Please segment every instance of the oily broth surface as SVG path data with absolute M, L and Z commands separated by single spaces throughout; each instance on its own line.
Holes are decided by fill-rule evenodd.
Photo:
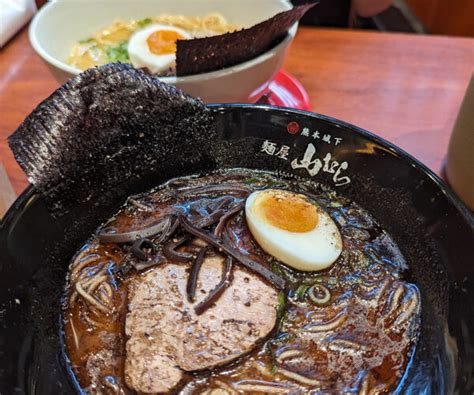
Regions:
M 278 306 L 280 319 L 272 335 L 248 355 L 224 367 L 197 373 L 187 373 L 178 391 L 187 394 L 211 393 L 212 389 L 221 389 L 227 393 L 243 392 L 248 393 L 307 393 L 311 390 L 364 392 L 370 390 L 382 393 L 392 392 L 399 382 L 414 349 L 419 325 L 419 290 L 407 281 L 408 265 L 393 241 L 368 213 L 354 203 L 319 185 L 279 177 L 272 173 L 236 170 L 207 176 L 176 179 L 161 187 L 133 199 L 138 205 L 128 202 L 107 225 L 115 227 L 119 232 L 145 227 L 167 212 L 172 205 L 186 205 L 195 198 L 177 202 L 170 190 L 204 184 L 239 184 L 253 189 L 279 188 L 306 194 L 328 212 L 340 229 L 344 247 L 342 255 L 329 269 L 315 273 L 299 273 L 281 264 L 266 254 L 257 246 L 249 232 L 242 213 L 229 222 L 226 232 L 234 244 L 287 280 L 286 304 Z M 79 384 L 88 393 L 133 393 L 125 384 L 123 373 L 125 357 L 125 321 L 127 310 L 127 290 L 129 282 L 143 274 L 132 269 L 119 276 L 114 273 L 124 263 L 128 255 L 121 246 L 113 243 L 101 244 L 95 235 L 79 252 L 74 261 L 84 267 L 72 266 L 69 274 L 64 319 L 66 351 Z M 85 303 L 75 286 L 78 278 L 90 283 L 100 275 L 103 281 L 91 293 L 105 301 L 106 313 Z M 315 304 L 308 296 L 308 286 L 321 283 L 330 293 L 330 300 L 322 305 Z M 217 193 L 206 197 L 212 199 L 223 195 Z

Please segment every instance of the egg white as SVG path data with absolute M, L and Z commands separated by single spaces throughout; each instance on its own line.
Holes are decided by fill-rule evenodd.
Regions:
M 318 215 L 318 222 L 315 228 L 307 232 L 293 232 L 278 228 L 267 222 L 260 214 L 255 206 L 255 202 L 260 193 L 264 193 L 266 191 L 254 191 L 247 199 L 245 209 L 247 223 L 254 238 L 263 250 L 285 264 L 298 270 L 305 271 L 317 271 L 322 270 L 332 265 L 337 259 L 342 251 L 342 239 L 339 230 L 334 222 L 324 210 L 315 204 Z
M 175 67 L 176 59 L 176 54 L 168 54 L 158 55 L 151 52 L 147 42 L 148 37 L 154 32 L 162 30 L 175 31 L 187 39 L 191 39 L 192 37 L 189 33 L 182 29 L 173 26 L 157 24 L 153 24 L 145 28 L 134 33 L 129 40 L 128 47 L 129 58 L 133 66 L 139 68 L 146 68 L 153 74 L 157 74 L 159 73 Z

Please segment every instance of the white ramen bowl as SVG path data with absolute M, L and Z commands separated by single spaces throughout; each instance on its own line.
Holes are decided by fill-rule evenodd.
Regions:
M 217 12 L 221 14 L 231 23 L 244 27 L 249 27 L 278 13 L 289 9 L 293 6 L 286 0 L 141 0 L 127 1 L 103 0 L 99 1 L 85 0 L 58 0 L 47 3 L 36 15 L 29 28 L 29 37 L 32 46 L 37 53 L 48 65 L 57 81 L 61 84 L 82 71 L 66 63 L 67 59 L 74 44 L 105 28 L 118 19 L 128 20 L 140 19 L 165 13 L 189 15 L 204 15 Z M 286 51 L 297 31 L 297 24 L 294 24 L 283 41 L 268 51 L 253 59 L 221 70 L 184 77 L 160 77 L 162 81 L 175 85 L 191 95 L 200 97 L 208 103 L 254 102 L 259 98 L 283 63 Z

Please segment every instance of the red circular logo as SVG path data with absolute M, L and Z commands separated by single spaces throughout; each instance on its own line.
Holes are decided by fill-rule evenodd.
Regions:
M 295 134 L 299 132 L 300 128 L 299 124 L 297 122 L 293 121 L 289 123 L 288 122 L 287 129 L 288 133 L 293 134 Z

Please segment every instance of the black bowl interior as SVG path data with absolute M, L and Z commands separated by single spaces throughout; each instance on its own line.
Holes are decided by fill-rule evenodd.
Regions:
M 0 393 L 57 394 L 74 392 L 76 387 L 68 372 L 60 342 L 60 321 L 61 301 L 67 266 L 76 249 L 85 241 L 100 223 L 112 215 L 129 194 L 143 191 L 176 176 L 204 172 L 218 168 L 244 167 L 253 169 L 274 170 L 304 178 L 310 178 L 328 185 L 368 210 L 393 237 L 407 259 L 422 296 L 422 325 L 419 343 L 397 392 L 444 394 L 453 392 L 470 393 L 474 390 L 474 250 L 474 222 L 472 216 L 445 185 L 431 172 L 404 152 L 383 140 L 354 126 L 320 115 L 279 108 L 240 105 L 220 106 L 211 106 L 219 137 L 208 156 L 213 159 L 199 164 L 186 157 L 172 157 L 163 164 L 160 173 L 148 178 L 146 182 L 120 191 L 121 201 L 112 202 L 106 211 L 92 203 L 79 205 L 59 219 L 54 219 L 47 210 L 44 202 L 32 186 L 21 196 L 4 218 L 0 228 Z

